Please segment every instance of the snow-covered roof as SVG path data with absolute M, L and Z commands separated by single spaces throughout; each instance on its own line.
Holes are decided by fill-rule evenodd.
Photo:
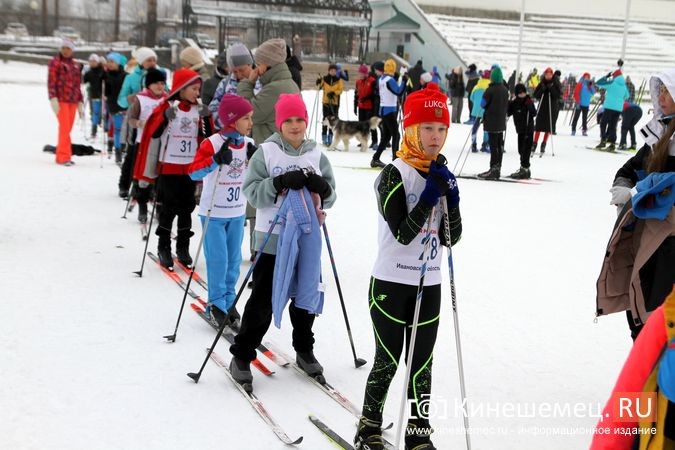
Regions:
M 270 21 L 297 23 L 316 25 L 332 25 L 342 27 L 354 28 L 369 27 L 370 23 L 367 19 L 357 16 L 335 15 L 308 13 L 301 13 L 292 11 L 247 9 L 218 8 L 201 6 L 192 6 L 193 12 L 198 15 L 206 15 L 218 17 L 245 19 L 262 19 Z

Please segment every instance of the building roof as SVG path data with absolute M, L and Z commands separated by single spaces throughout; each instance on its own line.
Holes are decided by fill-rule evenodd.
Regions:
M 361 27 L 366 28 L 370 26 L 369 20 L 359 16 L 335 15 L 308 13 L 303 13 L 288 11 L 276 11 L 253 9 L 245 9 L 221 8 L 198 6 L 192 6 L 193 14 L 219 17 L 245 19 L 262 19 L 272 21 L 309 24 L 318 25 L 334 25 L 340 27 L 359 28 Z
M 420 30 L 420 24 L 412 19 L 408 16 L 400 11 L 396 10 L 396 14 L 387 20 L 373 27 L 376 31 L 384 31 L 401 32 L 412 33 Z

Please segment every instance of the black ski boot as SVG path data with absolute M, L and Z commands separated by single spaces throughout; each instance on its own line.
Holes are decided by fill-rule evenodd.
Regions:
M 545 152 L 545 150 L 547 142 L 542 142 L 540 148 L 540 158 Z
M 520 169 L 510 175 L 509 177 L 515 179 L 528 179 L 532 176 L 531 175 L 529 168 L 520 167 Z
M 91 127 L 91 140 L 94 140 L 96 138 L 97 132 L 97 127 L 98 126 L 93 124 Z
M 118 191 L 118 193 L 119 197 L 126 200 L 128 198 L 129 194 L 129 190 L 125 188 L 121 187 L 120 187 Z
M 473 153 L 477 153 L 478 151 L 477 145 L 474 141 L 471 145 L 471 152 Z
M 115 163 L 119 166 L 123 165 L 122 164 L 122 150 L 120 149 L 115 148 L 114 152 L 115 154 Z
M 429 437 L 433 431 L 429 425 L 420 421 L 417 423 L 411 421 L 407 425 L 405 432 L 405 450 L 436 450 L 436 448 Z
M 537 142 L 533 142 L 531 149 L 531 155 L 534 155 L 535 151 L 536 153 L 537 145 L 538 145 Z
M 373 168 L 383 168 L 386 166 L 383 162 L 378 159 L 373 158 L 370 163 L 370 167 Z
M 147 203 L 139 203 L 138 220 L 141 224 L 143 224 L 147 223 L 148 215 L 148 210 Z
M 602 141 L 594 148 L 597 150 L 603 150 L 607 144 L 608 143 L 604 140 L 600 140 Z
M 621 145 L 620 143 L 617 149 L 620 150 L 627 150 L 627 147 L 625 143 L 621 143 Z
M 615 152 L 616 148 L 615 149 L 615 144 L 612 142 L 610 142 L 608 146 L 603 149 L 604 151 L 611 152 Z
M 111 159 L 113 152 L 114 141 L 110 139 L 108 139 L 107 144 L 107 149 L 108 159 Z
M 242 385 L 242 386 L 246 392 L 251 393 L 253 389 L 252 383 L 253 379 L 250 367 L 250 361 L 245 361 L 233 356 L 230 363 L 229 368 L 230 373 L 236 382 Z
M 189 246 L 185 246 L 177 247 L 176 250 L 176 255 L 178 260 L 182 265 L 186 267 L 191 268 L 193 261 L 189 253 Z
M 227 326 L 236 331 L 238 331 L 240 327 L 241 323 L 241 317 L 240 315 L 234 306 L 233 307 L 232 305 L 231 310 L 229 317 Z
M 325 379 L 322 374 L 324 369 L 314 356 L 313 351 L 310 350 L 309 352 L 296 352 L 296 361 L 299 367 L 311 377 L 315 378 L 318 382 L 324 383 Z
M 171 254 L 171 250 L 170 246 L 161 246 L 161 244 L 158 248 L 158 257 L 162 266 L 170 270 L 173 270 L 173 260 Z
M 482 179 L 489 180 L 498 180 L 500 177 L 500 167 L 498 166 L 492 166 L 488 171 L 478 174 L 477 177 Z
M 370 420 L 365 417 L 361 417 L 358 424 L 357 434 L 354 439 L 354 450 L 381 450 L 385 449 L 381 427 L 381 422 L 373 421 Z
M 212 324 L 218 327 L 218 328 L 222 327 L 223 323 L 225 322 L 226 314 L 222 310 L 215 306 L 209 305 L 207 308 L 206 314 L 210 320 Z

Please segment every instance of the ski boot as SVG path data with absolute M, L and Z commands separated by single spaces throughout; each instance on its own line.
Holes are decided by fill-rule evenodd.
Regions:
M 120 187 L 118 191 L 118 193 L 119 197 L 125 200 L 128 199 L 129 194 L 129 190 L 125 188 L 121 187 Z
M 299 367 L 311 377 L 315 379 L 321 383 L 325 383 L 325 379 L 322 374 L 323 372 L 323 368 L 319 362 L 315 358 L 312 349 L 308 352 L 296 352 L 296 361 Z
M 245 391 L 249 393 L 253 392 L 253 388 L 252 383 L 253 379 L 250 367 L 250 362 L 238 358 L 233 356 L 230 363 L 229 368 L 230 373 L 235 381 L 241 385 Z
M 607 144 L 608 143 L 604 140 L 600 140 L 602 141 L 594 148 L 597 150 L 603 150 Z
M 542 142 L 540 148 L 540 157 L 542 157 L 544 155 L 547 142 Z
M 328 146 L 327 136 L 326 134 L 322 134 L 322 143 L 324 146 Z
M 474 141 L 471 145 L 471 152 L 473 153 L 477 153 L 478 151 L 477 145 Z
M 480 149 L 481 152 L 490 153 L 491 151 L 488 143 L 484 142 L 483 142 Z
M 535 154 L 536 153 L 537 145 L 538 145 L 537 142 L 533 142 L 531 149 L 531 156 Z
M 241 321 L 241 317 L 240 315 L 234 306 L 233 307 L 232 305 L 230 313 L 229 311 L 229 317 L 227 326 L 228 326 L 233 330 L 238 331 L 240 327 Z
M 608 146 L 603 149 L 604 151 L 611 152 L 615 152 L 616 150 L 615 144 L 612 141 Z
M 587 131 L 588 130 L 583 130 L 582 132 L 582 136 L 588 136 Z
M 408 423 L 405 432 L 405 450 L 436 450 L 436 448 L 429 437 L 433 431 L 427 422 L 417 420 L 418 424 L 412 421 Z
M 96 139 L 97 131 L 97 125 L 92 125 L 91 128 L 91 136 L 90 138 L 92 141 Z
M 528 179 L 532 176 L 531 175 L 529 168 L 526 168 L 521 166 L 518 170 L 510 175 L 509 174 L 509 178 L 516 179 Z
M 143 224 L 147 223 L 148 215 L 148 210 L 147 203 L 139 203 L 138 219 L 139 223 Z
M 620 150 L 626 150 L 627 148 L 625 143 L 621 143 L 621 145 L 620 143 L 617 149 Z
M 357 433 L 354 439 L 354 450 L 381 450 L 385 449 L 381 427 L 381 422 L 372 421 L 362 416 L 359 420 L 357 431 Z
M 634 152 L 636 152 L 637 148 L 636 150 L 636 146 L 635 144 L 631 144 L 631 146 L 627 148 L 627 151 Z
M 373 158 L 370 163 L 370 167 L 373 168 L 384 168 L 386 165 L 378 159 Z
M 327 136 L 327 144 L 328 146 L 332 145 L 333 139 L 333 135 L 332 133 L 328 133 Z
M 376 150 L 377 150 L 379 144 L 377 142 L 373 142 L 370 147 L 370 149 L 375 151 Z
M 158 248 L 158 257 L 162 266 L 170 270 L 173 270 L 173 260 L 171 254 L 171 250 L 170 246 L 160 245 Z
M 188 268 L 192 267 L 193 261 L 189 253 L 189 245 L 184 245 L 176 248 L 176 255 L 179 262 L 184 266 Z
M 123 165 L 122 164 L 122 153 L 121 149 L 116 148 L 114 149 L 115 157 L 115 163 L 119 166 Z
M 113 152 L 114 141 L 112 139 L 108 139 L 107 144 L 107 151 L 108 159 L 111 159 Z
M 492 166 L 488 171 L 478 174 L 477 177 L 481 179 L 490 180 L 498 180 L 500 177 L 500 167 L 498 166 Z
M 575 136 L 576 135 L 576 131 L 574 130 L 571 131 L 571 136 Z

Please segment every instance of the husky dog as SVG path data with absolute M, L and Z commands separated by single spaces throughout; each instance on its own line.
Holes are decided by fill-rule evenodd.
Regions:
M 368 141 L 370 134 L 370 130 L 377 129 L 382 119 L 375 115 L 366 121 L 344 121 L 333 115 L 329 115 L 323 121 L 323 125 L 330 127 L 334 134 L 334 138 L 327 150 L 335 150 L 336 146 L 339 141 L 343 142 L 344 151 L 349 151 L 349 141 L 353 136 L 361 143 L 361 151 L 364 152 L 368 149 Z

